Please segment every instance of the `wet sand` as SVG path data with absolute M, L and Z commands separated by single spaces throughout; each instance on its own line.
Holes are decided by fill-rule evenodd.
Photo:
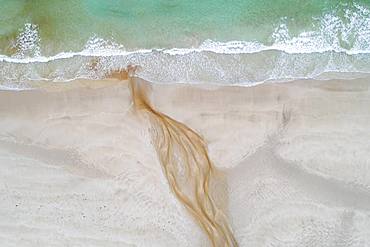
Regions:
M 210 160 L 225 176 L 217 200 L 221 203 L 239 246 L 365 246 L 370 244 L 370 79 L 347 81 L 298 81 L 281 84 L 265 84 L 254 87 L 231 87 L 149 84 L 148 97 L 155 109 L 188 126 L 202 137 L 207 144 Z M 66 86 L 47 86 L 31 91 L 0 91 L 0 242 L 8 246 L 210 246 L 205 234 L 172 192 L 165 177 L 151 138 L 151 128 L 149 122 L 134 110 L 127 82 L 109 80 L 104 82 L 90 81 L 73 82 Z

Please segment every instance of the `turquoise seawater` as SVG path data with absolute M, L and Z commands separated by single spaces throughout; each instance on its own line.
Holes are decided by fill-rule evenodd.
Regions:
M 42 79 L 62 80 L 78 77 L 97 77 L 102 76 L 88 71 L 88 64 L 92 57 L 98 57 L 103 71 L 129 64 L 139 64 L 142 68 L 142 75 L 157 81 L 210 81 L 236 83 L 254 83 L 267 80 L 280 80 L 317 77 L 323 74 L 336 75 L 369 73 L 370 33 L 370 1 L 294 0 L 154 0 L 0 0 L 0 81 L 9 82 Z M 160 67 L 163 72 L 154 74 Z

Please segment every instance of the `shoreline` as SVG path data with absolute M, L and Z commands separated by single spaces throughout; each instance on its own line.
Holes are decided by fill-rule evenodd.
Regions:
M 269 244 L 281 244 L 287 241 L 295 246 L 310 241 L 310 234 L 304 235 L 308 239 L 296 239 L 294 234 L 302 234 L 303 229 L 316 235 L 320 232 L 320 241 L 335 243 L 335 235 L 344 230 L 343 222 L 352 226 L 348 239 L 370 243 L 370 219 L 370 175 L 368 153 L 370 149 L 368 126 L 370 119 L 370 81 L 364 79 L 350 81 L 299 81 L 284 83 L 268 83 L 252 87 L 195 85 L 181 84 L 162 85 L 147 83 L 150 90 L 149 98 L 156 109 L 189 126 L 204 138 L 208 146 L 209 155 L 215 166 L 226 174 L 228 206 L 227 214 L 239 246 L 264 246 L 262 235 Z M 0 239 L 28 246 L 50 243 L 57 245 L 88 243 L 92 246 L 114 246 L 118 243 L 158 246 L 203 246 L 207 244 L 205 237 L 169 189 L 152 145 L 146 123 L 132 112 L 131 98 L 127 83 L 113 80 L 99 81 L 83 81 L 67 85 L 58 85 L 31 91 L 0 91 L 0 157 L 1 197 L 9 199 L 0 202 L 0 212 L 4 219 Z M 266 222 L 271 226 L 270 233 L 266 235 Z M 329 228 L 334 234 L 324 234 Z

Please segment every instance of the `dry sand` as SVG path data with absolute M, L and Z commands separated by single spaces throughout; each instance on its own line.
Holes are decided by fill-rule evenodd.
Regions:
M 215 166 L 227 174 L 227 193 L 224 197 L 228 217 L 239 246 L 370 246 L 370 79 L 349 81 L 298 81 L 281 84 L 265 84 L 254 87 L 232 87 L 173 85 L 151 85 L 151 100 L 156 109 L 187 125 L 202 135 L 207 142 L 210 156 Z M 170 191 L 151 141 L 148 122 L 133 111 L 128 84 L 113 81 L 97 82 L 72 82 L 67 86 L 50 86 L 30 91 L 0 91 L 0 246 L 205 246 L 209 244 L 205 235 Z

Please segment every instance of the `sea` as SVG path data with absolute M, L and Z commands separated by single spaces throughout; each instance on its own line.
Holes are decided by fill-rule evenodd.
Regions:
M 300 79 L 328 80 L 333 79 L 350 79 L 367 77 L 370 72 L 370 1 L 353 0 L 157 0 L 0 0 L 0 88 L 17 90 L 29 88 L 33 81 L 49 81 L 53 83 L 69 82 L 78 79 L 102 79 L 110 71 L 125 68 L 129 65 L 138 65 L 137 75 L 154 83 L 182 83 L 234 85 L 251 86 L 266 82 L 282 82 Z

